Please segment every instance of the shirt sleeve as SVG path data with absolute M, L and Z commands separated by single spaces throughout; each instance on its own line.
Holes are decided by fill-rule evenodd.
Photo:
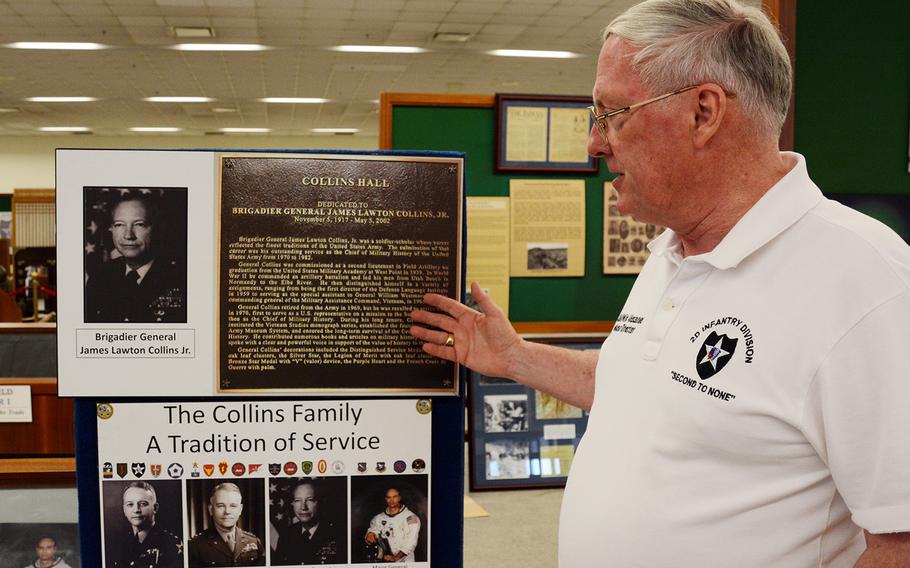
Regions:
M 414 513 L 409 510 L 405 519 L 406 535 L 399 550 L 406 553 L 408 555 L 412 555 L 417 547 L 421 525 L 419 517 Z
M 905 291 L 874 309 L 844 334 L 820 366 L 808 390 L 804 411 L 803 430 L 829 468 L 835 485 L 851 512 L 854 523 L 872 533 L 910 532 L 910 377 L 910 291 Z
M 371 532 L 379 536 L 381 533 L 380 515 L 377 515 L 372 518 L 367 532 Z

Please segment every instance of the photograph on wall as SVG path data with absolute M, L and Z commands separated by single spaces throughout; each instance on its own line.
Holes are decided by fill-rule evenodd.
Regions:
M 177 566 L 250 566 L 347 565 L 372 561 L 368 550 L 383 550 L 416 565 L 429 559 L 429 481 L 431 473 L 432 405 L 429 399 L 317 400 L 125 403 L 98 404 L 98 467 L 104 557 L 95 563 L 104 567 L 126 566 L 157 551 L 161 559 Z M 391 549 L 382 549 L 380 539 L 365 540 L 369 524 L 387 506 L 387 516 L 410 510 L 417 515 L 393 534 L 383 534 Z M 412 528 L 417 536 L 416 547 L 409 546 Z M 352 541 L 352 526 L 360 535 Z M 389 491 L 401 494 L 397 501 Z M 349 494 L 349 485 L 359 489 Z M 398 509 L 393 500 L 406 506 Z
M 519 394 L 495 395 L 484 395 L 484 409 L 485 421 L 484 428 L 486 432 L 527 432 L 529 423 L 528 402 L 528 394 Z
M 221 159 L 218 318 L 218 389 L 223 392 L 259 390 L 305 391 L 429 392 L 452 393 L 458 388 L 456 365 L 426 354 L 409 334 L 409 311 L 422 305 L 422 295 L 429 291 L 457 299 L 461 292 L 462 161 L 452 158 L 272 156 L 224 155 Z
M 186 482 L 187 521 L 189 538 L 186 548 L 189 568 L 203 568 L 213 566 L 265 566 L 267 561 L 267 551 L 264 544 L 266 520 L 264 480 L 259 478 L 220 478 L 191 479 Z
M 470 372 L 468 386 L 468 480 L 471 491 L 552 487 L 561 487 L 565 485 L 574 455 L 587 426 L 588 412 L 551 395 L 513 381 L 488 377 L 476 372 Z M 599 333 L 555 333 L 551 335 L 542 332 L 522 335 L 526 340 L 586 351 L 600 349 L 607 335 Z
M 486 476 L 487 480 L 496 479 L 526 479 L 530 477 L 531 471 L 531 466 L 529 448 L 529 442 L 524 439 L 497 439 L 488 441 L 484 445 L 486 456 Z
M 84 217 L 84 322 L 89 323 L 185 323 L 187 319 L 187 188 L 137 187 L 112 187 L 84 187 L 83 213 Z
M 12 568 L 41 568 L 45 567 L 62 568 L 78 568 L 82 566 L 79 553 L 78 525 L 74 523 L 0 523 L 0 566 Z
M 539 420 L 549 420 L 569 418 L 582 418 L 582 410 L 551 395 L 540 391 L 535 391 L 534 395 L 535 401 L 535 417 Z
M 564 270 L 568 268 L 568 261 L 569 247 L 568 243 L 527 243 L 527 270 Z
M 102 501 L 104 568 L 115 568 L 150 565 L 162 568 L 182 568 L 184 564 L 182 497 L 181 481 L 177 480 L 153 479 L 146 480 L 138 479 L 145 476 L 152 477 L 152 471 L 146 472 L 146 464 L 141 462 L 120 462 L 115 465 L 117 477 L 132 477 L 127 479 L 105 481 L 102 485 L 101 496 Z
M 604 274 L 638 274 L 649 256 L 648 244 L 656 237 L 663 232 L 664 228 L 653 224 L 641 223 L 635 220 L 630 216 L 621 214 L 617 206 L 618 196 L 610 181 L 604 181 L 604 225 L 603 268 Z
M 423 474 L 384 475 L 360 475 L 351 477 L 351 560 L 354 564 L 399 563 L 417 564 L 427 562 L 429 545 L 429 525 L 428 475 Z
M 294 477 L 290 478 L 273 478 L 268 481 L 271 566 L 347 564 L 348 556 L 347 520 L 348 516 L 347 477 Z

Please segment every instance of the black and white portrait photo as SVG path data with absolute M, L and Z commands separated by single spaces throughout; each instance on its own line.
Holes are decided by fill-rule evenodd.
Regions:
M 1 523 L 0 528 L 0 568 L 80 568 L 78 539 L 78 527 L 76 523 Z
M 84 187 L 84 245 L 85 323 L 185 323 L 187 319 L 187 188 L 110 187 Z
M 422 562 L 427 560 L 428 508 L 428 476 L 416 474 L 404 475 L 351 476 L 351 563 L 397 563 Z
M 156 568 L 183 568 L 182 494 L 180 480 L 131 481 L 107 481 L 102 484 L 102 495 L 104 511 L 103 530 L 106 568 L 127 568 L 139 566 L 152 566 Z
M 272 552 L 270 566 L 347 564 L 347 477 L 330 477 L 274 478 L 269 480 L 269 493 Z
M 266 520 L 264 486 L 264 479 L 204 479 L 188 480 L 186 488 L 187 500 L 187 520 L 191 537 L 187 544 L 188 564 L 189 568 L 236 566 L 266 566 L 267 553 L 265 545 L 265 524 Z

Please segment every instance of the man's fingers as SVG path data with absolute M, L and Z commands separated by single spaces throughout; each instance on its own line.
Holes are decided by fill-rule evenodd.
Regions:
M 486 314 L 492 313 L 499 308 L 492 299 L 480 286 L 476 281 L 471 283 L 471 291 L 472 297 L 482 311 Z
M 442 346 L 444 346 L 449 337 L 454 337 L 454 335 L 444 331 L 438 331 L 425 328 L 418 326 L 411 326 L 410 331 L 411 335 L 417 339 L 426 342 Z
M 444 359 L 449 361 L 458 362 L 456 352 L 454 348 L 428 342 L 423 344 L 422 349 L 427 353 L 438 358 Z
M 448 314 L 457 319 L 467 312 L 473 311 L 456 300 L 436 294 L 428 293 L 423 296 L 423 301 L 427 304 L 438 309 L 443 312 Z
M 413 321 L 431 326 L 451 332 L 455 329 L 457 322 L 450 317 L 436 313 L 423 310 L 413 310 L 410 315 Z

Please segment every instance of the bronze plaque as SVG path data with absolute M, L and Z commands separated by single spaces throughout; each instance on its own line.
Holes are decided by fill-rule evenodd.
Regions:
M 456 365 L 426 355 L 408 332 L 410 310 L 422 305 L 422 294 L 430 291 L 456 298 L 461 280 L 462 174 L 462 158 L 346 155 L 225 155 L 220 156 L 219 320 L 218 381 L 219 391 L 275 390 L 326 393 L 343 391 L 456 393 L 458 386 Z

